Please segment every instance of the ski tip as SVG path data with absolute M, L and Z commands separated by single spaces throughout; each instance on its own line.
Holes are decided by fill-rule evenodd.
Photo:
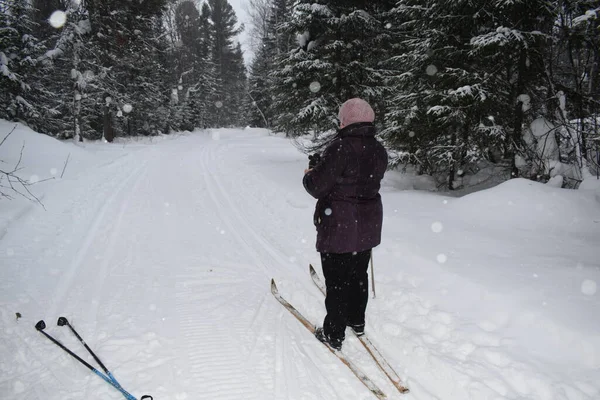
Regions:
M 274 293 L 278 292 L 278 290 L 275 282 L 273 278 L 271 281 L 271 291 Z
M 41 320 L 35 325 L 36 330 L 41 331 L 45 329 L 46 327 L 45 321 Z
M 309 270 L 311 274 L 315 274 L 316 272 L 313 266 L 311 265 L 313 264 L 309 264 Z
M 58 326 L 64 326 L 69 324 L 67 319 L 65 318 L 67 317 L 59 317 L 57 323 Z

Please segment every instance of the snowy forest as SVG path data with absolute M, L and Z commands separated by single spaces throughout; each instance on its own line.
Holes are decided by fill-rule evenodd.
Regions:
M 596 0 L 418 0 L 249 0 L 252 25 L 240 24 L 228 0 L 0 0 L 0 118 L 25 123 L 34 130 L 61 139 L 112 141 L 115 136 L 155 135 L 200 128 L 262 126 L 293 138 L 308 135 L 316 148 L 337 129 L 337 109 L 347 98 L 362 97 L 375 107 L 380 135 L 391 155 L 390 167 L 435 177 L 440 187 L 451 190 L 470 185 L 469 177 L 484 173 L 499 181 L 519 176 L 543 182 L 556 178 L 561 186 L 575 188 L 585 177 L 598 175 L 600 136 L 600 6 Z M 238 35 L 248 29 L 254 49 L 254 58 L 246 66 Z

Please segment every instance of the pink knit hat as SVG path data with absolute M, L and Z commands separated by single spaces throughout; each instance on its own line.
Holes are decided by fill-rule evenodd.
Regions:
M 340 108 L 338 117 L 340 122 L 340 125 L 345 127 L 355 123 L 366 122 L 374 122 L 375 114 L 371 106 L 366 101 L 359 98 L 354 98 L 345 102 Z

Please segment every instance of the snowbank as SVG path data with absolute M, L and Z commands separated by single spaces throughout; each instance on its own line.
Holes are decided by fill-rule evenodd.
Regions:
M 382 266 L 378 276 L 386 276 L 388 280 L 379 291 L 385 293 L 382 303 L 377 303 L 371 321 L 393 345 L 399 346 L 397 354 L 417 354 L 416 361 L 411 358 L 412 372 L 419 370 L 420 384 L 439 398 L 468 399 L 496 398 L 541 399 L 596 399 L 600 392 L 596 382 L 600 366 L 600 297 L 596 291 L 600 276 L 598 244 L 600 237 L 600 205 L 592 192 L 561 189 L 521 179 L 514 179 L 487 190 L 456 199 L 414 192 L 384 193 L 384 206 L 387 211 L 384 226 L 384 243 L 375 252 L 376 261 Z M 468 384 L 440 383 L 444 375 Z
M 29 200 L 12 190 L 6 176 L 2 176 L 0 191 L 13 199 L 0 198 L 0 237 L 3 235 L 9 223 L 21 216 L 32 207 L 43 207 L 35 201 L 35 197 L 43 202 L 44 194 L 47 189 L 62 179 L 69 179 L 77 176 L 81 171 L 98 162 L 98 158 L 82 147 L 72 142 L 62 142 L 46 135 L 40 134 L 21 124 L 0 120 L 0 142 L 4 141 L 0 149 L 0 169 L 5 172 L 15 171 L 14 175 L 23 180 L 26 187 L 12 179 L 14 188 L 29 198 Z

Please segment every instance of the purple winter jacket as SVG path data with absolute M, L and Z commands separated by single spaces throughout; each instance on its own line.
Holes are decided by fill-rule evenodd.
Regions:
M 314 215 L 314 221 L 317 231 L 316 250 L 322 253 L 347 253 L 364 251 L 380 245 L 383 215 L 381 197 L 379 193 L 380 183 L 387 168 L 388 158 L 386 150 L 375 137 L 376 129 L 372 123 L 357 123 L 340 130 L 333 142 L 326 148 L 320 162 L 304 176 L 303 183 L 307 192 L 318 200 Z

